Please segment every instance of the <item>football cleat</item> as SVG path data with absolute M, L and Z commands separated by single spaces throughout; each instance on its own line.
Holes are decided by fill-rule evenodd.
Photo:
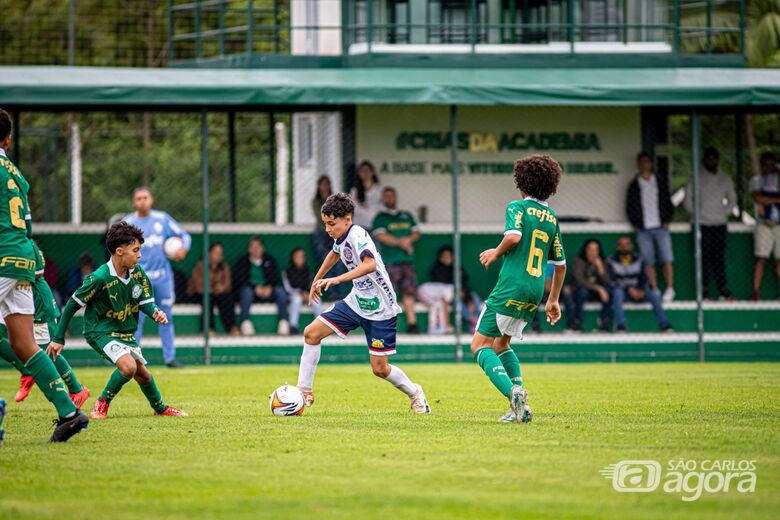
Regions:
M 82 406 L 90 396 L 91 394 L 89 390 L 86 386 L 82 386 L 82 391 L 75 393 L 69 393 L 70 398 L 76 407 L 80 409 Z
M 533 415 L 533 413 L 531 409 L 528 405 L 529 404 L 525 404 L 523 407 L 523 414 L 517 422 L 527 423 L 532 421 Z
M 429 405 L 423 390 L 421 386 L 417 384 L 416 386 L 417 390 L 411 397 L 410 395 L 411 408 L 415 413 L 422 414 L 431 413 L 431 409 Z
M 518 385 L 514 385 L 510 392 L 510 408 L 517 418 L 520 418 L 520 422 L 528 422 L 523 420 L 525 412 L 524 408 L 528 397 L 526 390 L 522 387 Z
M 315 398 L 314 393 L 310 391 L 311 392 L 302 392 L 304 399 L 304 403 L 305 407 L 309 407 L 313 405 Z
M 515 413 L 512 409 L 510 409 L 500 418 L 499 418 L 497 422 L 500 423 L 512 423 L 517 422 L 517 417 Z
M 34 380 L 32 376 L 21 375 L 20 380 L 20 385 L 15 397 L 15 402 L 21 402 L 26 399 L 29 395 L 32 388 L 34 384 Z
M 95 419 L 106 419 L 109 407 L 109 402 L 105 401 L 101 397 L 94 403 L 92 411 L 90 413 L 90 418 Z
M 188 416 L 188 414 L 182 410 L 176 408 L 171 406 L 167 406 L 165 410 L 161 412 L 155 412 L 155 415 L 166 416 Z
M 77 411 L 75 415 L 71 417 L 58 419 L 53 421 L 55 429 L 50 439 L 50 442 L 67 442 L 70 438 L 84 429 L 87 428 L 89 421 L 88 417 L 81 411 Z

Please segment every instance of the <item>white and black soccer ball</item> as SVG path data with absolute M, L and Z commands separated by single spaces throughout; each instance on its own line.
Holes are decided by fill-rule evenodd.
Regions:
M 184 247 L 181 238 L 173 236 L 175 237 L 170 237 L 164 242 L 163 247 L 164 252 L 169 259 L 170 259 L 180 250 Z
M 286 416 L 301 415 L 304 410 L 304 397 L 302 393 L 297 387 L 285 384 L 274 391 L 270 398 L 270 409 L 273 414 L 277 416 Z

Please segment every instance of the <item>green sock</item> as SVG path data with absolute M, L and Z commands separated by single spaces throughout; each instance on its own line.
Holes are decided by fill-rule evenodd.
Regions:
M 492 383 L 505 397 L 509 398 L 511 389 L 514 386 L 507 374 L 506 370 L 492 348 L 481 348 L 475 354 L 475 359 Z
M 143 393 L 146 397 L 154 411 L 161 414 L 167 407 L 152 375 L 150 383 L 140 384 L 139 385 Z
M 131 378 L 125 377 L 117 368 L 111 375 L 106 385 L 101 394 L 100 398 L 107 402 L 111 402 L 113 398 L 117 395 L 122 388 Z
M 64 356 L 59 355 L 54 363 L 58 372 L 62 378 L 70 393 L 79 393 L 83 388 L 76 376 L 75 373 Z
M 29 370 L 25 366 L 25 365 L 12 349 L 9 340 L 3 337 L 4 338 L 0 338 L 0 357 L 9 363 L 23 375 L 28 377 L 30 374 Z
M 26 366 L 38 386 L 46 397 L 55 407 L 60 417 L 67 417 L 76 413 L 77 409 L 69 397 L 67 390 L 52 361 L 43 351 L 39 350 L 27 361 Z
M 510 348 L 498 354 L 498 356 L 506 371 L 507 375 L 514 384 L 522 386 L 523 383 L 521 374 L 520 363 L 514 351 Z

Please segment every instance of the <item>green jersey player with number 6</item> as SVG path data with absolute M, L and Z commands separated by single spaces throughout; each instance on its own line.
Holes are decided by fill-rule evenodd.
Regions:
M 481 313 L 471 347 L 476 360 L 493 384 L 510 401 L 510 409 L 498 422 L 531 422 L 532 412 L 527 403 L 528 395 L 523 386 L 519 360 L 510 346 L 512 336 L 522 337 L 522 330 L 532 319 L 543 297 L 547 261 L 555 265 L 551 290 L 545 308 L 548 322 L 554 325 L 560 318 L 561 314 L 558 302 L 566 271 L 566 261 L 557 217 L 546 201 L 555 193 L 562 174 L 560 165 L 548 155 L 531 155 L 515 162 L 514 179 L 522 199 L 510 202 L 507 207 L 504 237 L 496 248 L 483 251 L 479 260 L 486 269 L 503 256 L 504 260 L 498 280 Z

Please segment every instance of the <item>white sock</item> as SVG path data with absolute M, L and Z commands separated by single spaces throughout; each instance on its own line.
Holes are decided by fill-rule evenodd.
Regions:
M 390 383 L 410 397 L 417 392 L 417 387 L 400 368 L 390 365 L 390 372 L 386 379 Z
M 304 343 L 303 352 L 301 358 L 299 372 L 298 382 L 297 386 L 301 391 L 308 392 L 312 391 L 313 382 L 317 366 L 320 359 L 321 351 L 321 345 L 311 345 Z

